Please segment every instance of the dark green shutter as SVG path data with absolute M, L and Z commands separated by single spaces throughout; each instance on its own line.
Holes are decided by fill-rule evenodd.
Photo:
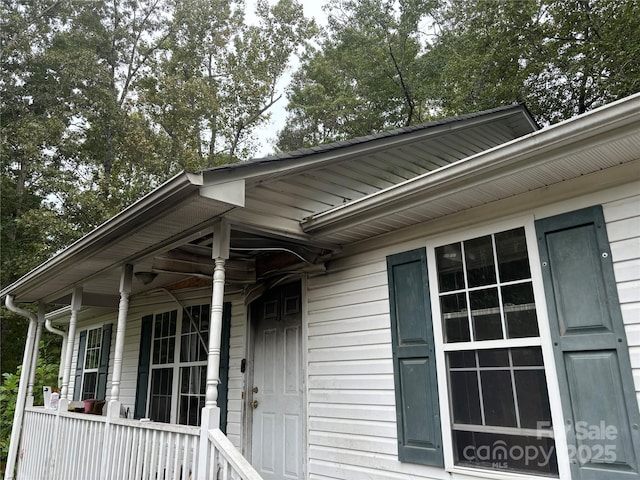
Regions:
M 74 385 L 73 400 L 80 400 L 81 397 L 82 381 L 84 365 L 84 361 L 87 337 L 87 331 L 85 330 L 80 332 L 79 339 L 78 353 L 77 357 L 75 377 Z
M 146 408 L 150 369 L 152 337 L 153 315 L 142 317 L 140 340 L 139 358 L 134 411 L 134 418 L 139 419 L 146 416 Z
M 437 466 L 443 466 L 442 436 L 437 387 L 435 355 L 425 249 L 418 249 L 387 257 L 392 342 L 398 435 L 398 456 L 401 461 Z
M 98 373 L 97 379 L 96 398 L 101 400 L 105 400 L 109 358 L 113 324 L 105 324 L 102 329 L 102 337 L 100 351 L 100 355 Z
M 602 209 L 598 206 L 536 221 L 536 226 L 551 333 L 558 374 L 564 419 L 569 445 L 572 475 L 573 480 L 626 479 L 639 479 L 638 464 L 640 452 L 640 415 L 635 394 L 627 342 L 617 293 L 611 254 Z
M 228 410 L 227 406 L 228 400 L 228 384 L 229 362 L 230 335 L 231 319 L 231 302 L 225 302 L 223 308 L 220 360 L 218 393 L 217 404 L 220 409 L 220 429 L 226 434 L 227 414 Z

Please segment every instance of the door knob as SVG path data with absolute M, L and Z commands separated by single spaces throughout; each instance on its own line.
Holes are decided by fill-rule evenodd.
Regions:
M 257 408 L 259 403 L 257 402 L 259 401 L 255 400 L 251 402 L 250 405 L 253 409 L 256 409 Z

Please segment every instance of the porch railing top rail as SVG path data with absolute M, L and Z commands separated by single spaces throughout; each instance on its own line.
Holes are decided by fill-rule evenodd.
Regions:
M 26 407 L 24 411 L 43 414 L 54 415 L 58 415 L 61 417 L 69 418 L 86 420 L 87 421 L 99 422 L 106 423 L 106 417 L 100 415 L 86 414 L 77 412 L 65 411 L 59 411 L 48 409 L 42 406 L 32 406 L 30 407 Z
M 200 427 L 178 424 L 172 424 L 139 420 L 119 418 L 115 418 L 110 420 L 111 425 L 119 425 L 132 428 L 137 428 L 170 432 L 183 434 L 187 435 L 198 436 L 200 435 Z
M 220 429 L 213 429 L 208 431 L 209 441 L 214 445 L 215 449 L 223 458 L 226 463 L 231 467 L 235 474 L 232 478 L 239 478 L 243 480 L 263 480 L 260 475 L 248 461 L 236 448 Z
M 113 425 L 119 425 L 132 428 L 154 430 L 177 433 L 195 436 L 200 436 L 200 427 L 196 426 L 183 425 L 179 424 L 172 424 L 139 420 L 120 418 L 113 418 L 108 421 Z M 57 414 L 62 417 L 75 419 L 84 421 L 99 422 L 106 422 L 106 417 L 101 415 L 97 415 L 74 412 L 70 412 L 61 411 L 59 412 L 40 406 L 25 407 L 25 411 L 44 414 L 53 415 Z

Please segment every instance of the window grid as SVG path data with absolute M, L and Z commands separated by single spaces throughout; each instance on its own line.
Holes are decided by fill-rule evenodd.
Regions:
M 508 327 L 505 314 L 509 311 L 530 310 L 535 311 L 535 303 L 524 304 L 505 307 L 503 297 L 503 287 L 507 287 L 517 285 L 531 285 L 532 281 L 531 277 L 516 280 L 506 281 L 502 281 L 499 269 L 499 261 L 494 233 L 491 237 L 493 260 L 493 267 L 496 277 L 496 282 L 477 286 L 469 286 L 467 257 L 466 252 L 466 241 L 460 242 L 462 266 L 462 270 L 464 281 L 464 287 L 459 289 L 441 291 L 439 286 L 439 295 L 440 299 L 450 296 L 462 294 L 465 296 L 466 308 L 465 312 L 467 319 L 470 340 L 464 343 L 473 343 L 487 340 L 476 340 L 476 334 L 473 319 L 475 314 L 487 313 L 492 308 L 486 309 L 479 309 L 473 310 L 471 307 L 471 293 L 474 292 L 488 291 L 493 289 L 497 290 L 498 302 L 497 306 L 500 317 L 502 340 L 509 340 L 513 339 L 508 336 Z M 462 312 L 442 313 L 443 320 L 455 317 Z M 460 343 L 458 342 L 450 342 L 445 339 L 445 343 Z
M 102 328 L 98 327 L 87 331 L 87 338 L 84 367 L 87 370 L 93 369 L 97 370 L 99 365 L 99 359 L 101 342 L 102 332 Z
M 491 269 L 496 280 L 472 286 L 469 277 L 470 266 L 467 258 L 474 253 L 467 252 L 467 244 L 485 237 L 480 237 L 443 246 L 436 250 L 442 250 L 443 258 L 447 258 L 447 248 L 452 253 L 459 249 L 460 255 L 460 265 L 462 285 L 454 279 L 455 286 L 462 288 L 453 288 L 449 285 L 442 286 L 445 282 L 439 277 L 438 292 L 442 309 L 447 311 L 446 300 L 454 300 L 463 296 L 465 304 L 462 308 L 459 304 L 457 310 L 441 313 L 445 334 L 445 345 L 458 344 L 464 344 L 466 348 L 473 347 L 474 343 L 499 340 L 512 340 L 518 338 L 539 338 L 539 332 L 537 328 L 537 318 L 535 304 L 533 297 L 533 286 L 530 269 L 528 263 L 529 259 L 526 245 L 522 251 L 518 252 L 521 256 L 520 260 L 526 260 L 526 275 L 521 278 L 504 280 L 500 270 L 503 265 L 496 241 L 496 235 L 515 232 L 515 230 L 484 236 L 491 240 Z M 499 315 L 500 335 L 493 338 L 478 338 L 477 328 L 483 321 L 481 317 L 493 314 Z M 514 326 L 510 323 L 508 314 L 515 314 L 519 312 L 531 312 L 533 317 L 535 332 L 511 332 L 516 330 L 517 319 L 513 319 Z M 454 338 L 449 338 L 448 325 L 447 320 L 466 317 L 466 327 L 468 331 L 468 339 Z M 511 296 L 518 285 L 527 287 L 532 299 L 527 303 L 507 304 L 504 297 L 506 289 L 511 289 Z M 495 305 L 487 308 L 480 308 L 474 307 L 474 292 L 480 293 L 485 292 L 489 295 L 495 295 Z M 440 275 L 440 266 L 438 262 L 438 274 Z M 502 261 L 506 255 L 506 251 L 502 256 Z M 462 336 L 466 336 L 466 332 L 462 332 Z M 482 301 L 481 296 L 476 297 Z

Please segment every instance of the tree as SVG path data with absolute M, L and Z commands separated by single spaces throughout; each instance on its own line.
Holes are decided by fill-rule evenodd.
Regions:
M 279 135 L 279 148 L 289 149 L 356 136 L 445 116 L 467 113 L 523 101 L 541 124 L 554 123 L 638 91 L 640 87 L 640 12 L 638 0 L 490 0 L 392 1 L 350 0 L 330 4 L 329 30 L 319 49 L 307 58 L 295 75 L 289 98 L 287 123 Z
M 256 24 L 246 24 L 242 4 L 218 0 L 98 0 L 87 2 L 44 0 L 5 0 L 0 6 L 0 120 L 2 185 L 0 286 L 8 285 L 66 245 L 91 230 L 182 169 L 195 170 L 245 158 L 252 152 L 252 129 L 268 119 L 269 110 L 279 97 L 279 86 L 293 53 L 300 51 L 314 32 L 314 25 L 303 17 L 301 5 L 293 0 L 281 0 L 276 4 L 258 3 Z M 21 356 L 25 325 L 4 310 L 1 322 L 3 371 L 13 371 Z
M 20 276 L 42 261 L 70 239 L 67 229 L 56 229 L 60 224 L 48 198 L 54 190 L 53 186 L 60 176 L 58 150 L 63 149 L 66 142 L 65 133 L 70 117 L 59 100 L 66 95 L 65 88 L 51 77 L 50 58 L 47 53 L 63 12 L 62 2 L 32 0 L 23 2 L 7 1 L 0 6 L 0 186 L 2 197 L 0 208 L 0 285 L 6 285 Z M 0 324 L 0 366 L 2 372 L 13 372 L 21 362 L 27 323 L 3 309 Z
M 491 0 L 448 0 L 435 13 L 437 34 L 433 47 L 426 55 L 425 61 L 437 65 L 438 76 L 433 90 L 441 100 L 442 113 L 446 115 L 483 109 L 516 102 L 524 102 L 541 124 L 553 123 L 573 116 L 636 92 L 640 87 L 640 8 L 637 0 L 506 0 L 498 2 Z
M 269 118 L 269 110 L 279 98 L 278 84 L 286 72 L 292 56 L 300 50 L 315 31 L 314 23 L 304 18 L 301 5 L 294 0 L 281 0 L 272 6 L 261 0 L 256 7 L 256 24 L 245 23 L 241 5 L 221 0 L 190 0 L 176 2 L 175 29 L 167 42 L 167 49 L 156 59 L 154 69 L 140 82 L 141 96 L 140 106 L 154 123 L 160 126 L 170 147 L 171 160 L 181 168 L 196 170 L 245 158 L 253 152 L 251 132 Z
M 376 131 L 423 122 L 431 117 L 432 98 L 428 90 L 428 79 L 432 72 L 421 61 L 427 40 L 420 28 L 436 3 L 428 0 L 383 1 L 365 0 L 333 1 L 328 6 L 329 18 L 327 32 L 318 49 L 305 58 L 294 78 L 289 97 L 289 118 L 279 137 L 278 148 L 289 149 L 366 134 Z

